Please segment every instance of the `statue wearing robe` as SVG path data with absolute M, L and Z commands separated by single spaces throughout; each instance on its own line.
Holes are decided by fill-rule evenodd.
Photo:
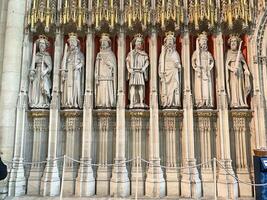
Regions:
M 129 93 L 130 104 L 129 108 L 142 108 L 146 107 L 145 102 L 144 104 L 145 92 L 145 83 L 148 79 L 148 74 L 149 58 L 147 54 L 143 49 L 143 40 L 142 36 L 138 35 L 139 36 L 136 36 L 133 42 L 135 43 L 135 48 L 128 53 L 126 60 L 127 67 L 128 71 L 129 87 L 130 92 Z
M 212 108 L 214 100 L 213 95 L 213 74 L 214 60 L 212 55 L 208 50 L 208 48 L 207 43 L 208 39 L 205 33 L 202 33 L 197 39 L 197 48 L 194 52 L 192 56 L 192 66 L 194 70 L 194 79 L 193 83 L 194 91 L 194 103 L 197 108 Z
M 95 66 L 95 92 L 96 90 L 95 101 L 96 107 L 107 108 L 111 108 L 116 106 L 116 76 L 117 72 L 116 59 L 115 55 L 112 51 L 110 46 L 110 42 L 111 42 L 108 36 L 104 35 L 103 35 L 100 41 L 101 43 L 101 47 L 100 51 L 97 55 Z
M 51 85 L 51 81 L 50 76 L 52 69 L 52 60 L 50 55 L 47 51 L 49 44 L 48 40 L 47 40 L 46 36 L 40 35 L 38 40 L 34 43 L 33 54 L 32 62 L 30 71 L 29 96 L 29 106 L 32 108 L 49 108 L 51 95 L 50 93 Z M 38 51 L 36 54 L 36 44 L 38 47 Z
M 227 53 L 226 58 L 226 78 L 227 90 L 230 106 L 230 107 L 235 108 L 247 108 L 248 106 L 247 101 L 247 97 L 251 91 L 250 72 L 249 72 L 247 64 L 241 51 L 241 48 L 242 42 L 240 38 L 236 36 L 231 36 L 228 41 L 230 48 Z
M 61 69 L 61 76 L 62 74 L 61 83 L 61 88 L 62 96 L 61 103 L 63 108 L 82 108 L 83 104 L 83 76 L 84 60 L 84 56 L 80 49 L 79 42 L 79 41 L 76 35 L 71 35 L 68 40 L 69 46 L 66 43 L 65 48 Z
M 181 106 L 181 64 L 180 57 L 175 47 L 175 39 L 174 35 L 170 34 L 171 35 L 167 35 L 165 39 L 164 46 L 162 46 L 162 49 L 159 60 L 159 68 L 160 86 L 161 106 L 167 108 L 173 107 L 177 107 Z

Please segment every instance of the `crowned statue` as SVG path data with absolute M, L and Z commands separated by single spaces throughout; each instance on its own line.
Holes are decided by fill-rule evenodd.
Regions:
M 145 102 L 144 104 L 145 94 L 145 83 L 148 79 L 148 73 L 149 59 L 148 55 L 143 49 L 144 40 L 142 35 L 141 34 L 137 34 L 132 41 L 130 47 L 131 49 L 127 56 L 126 61 L 127 68 L 128 72 L 129 88 L 129 97 L 130 103 L 129 108 L 142 108 L 146 107 Z
M 32 61 L 29 76 L 30 81 L 29 86 L 29 106 L 32 108 L 49 108 L 51 93 L 50 95 L 51 83 L 51 79 L 50 77 L 52 69 L 52 60 L 50 55 L 48 51 L 47 50 L 50 44 L 46 36 L 42 35 L 40 35 L 38 39 L 34 43 Z
M 176 39 L 173 32 L 168 32 L 164 40 L 164 44 L 162 47 L 160 56 L 159 61 L 159 70 L 160 84 L 160 88 L 161 106 L 164 108 L 178 107 L 181 106 L 181 62 L 180 57 L 176 49 Z
M 111 48 L 111 41 L 108 34 L 102 34 L 100 41 L 100 51 L 97 55 L 95 65 L 95 90 L 96 94 L 95 97 L 95 101 L 96 107 L 103 108 L 111 108 L 116 106 L 116 87 L 117 81 L 116 83 L 117 69 L 116 58 Z
M 246 108 L 248 107 L 247 100 L 248 95 L 250 94 L 251 88 L 250 73 L 245 59 L 241 49 L 242 45 L 242 41 L 239 36 L 235 35 L 231 35 L 229 39 L 228 40 L 228 44 L 230 48 L 227 52 L 225 66 L 226 64 L 226 80 L 228 97 L 231 109 L 232 108 Z
M 61 104 L 63 108 L 82 108 L 83 104 L 83 96 L 84 72 L 83 74 L 84 68 L 84 56 L 80 49 L 80 42 L 76 34 L 74 33 L 70 33 L 66 44 L 65 45 L 64 53 L 62 62 L 61 67 L 61 91 L 62 93 Z
M 193 76 L 194 98 L 194 105 L 198 108 L 212 108 L 214 104 L 213 84 L 213 74 L 214 60 L 212 55 L 208 50 L 208 41 L 207 34 L 203 31 L 198 37 L 196 41 L 196 49 L 193 54 L 192 57 Z

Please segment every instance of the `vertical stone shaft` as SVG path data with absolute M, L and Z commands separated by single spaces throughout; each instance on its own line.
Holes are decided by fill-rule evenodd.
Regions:
M 190 74 L 191 70 L 190 63 L 190 43 L 189 32 L 185 30 L 182 40 L 182 58 L 183 64 L 182 62 L 184 73 L 184 105 L 183 103 L 184 111 L 182 141 L 183 161 L 183 166 L 195 166 L 196 162 L 194 150 L 194 142 L 193 119 L 193 113 L 192 96 L 190 80 L 191 80 Z M 201 195 L 201 185 L 197 168 L 194 167 L 192 168 L 182 170 L 181 186 L 184 190 L 181 190 L 181 195 L 185 197 L 190 197 L 199 198 Z
M 17 101 L 19 92 L 20 81 L 22 50 L 24 30 L 25 1 L 17 0 L 8 0 L 7 25 L 5 31 L 5 39 L 4 50 L 1 86 L 0 105 L 1 114 L 0 115 L 0 130 L 1 134 L 0 139 L 0 152 L 4 153 L 1 157 L 7 160 L 11 160 L 13 155 L 14 139 L 15 127 L 15 123 L 16 115 L 15 117 L 16 105 Z
M 125 126 L 125 75 L 126 43 L 125 33 L 124 30 L 120 30 L 118 34 L 118 71 L 118 96 L 116 116 L 116 144 L 115 165 L 113 169 L 110 190 L 111 195 L 122 197 L 127 197 L 130 193 L 130 186 L 127 169 L 125 163 L 118 165 L 120 162 L 125 161 L 125 139 L 126 135 Z
M 93 98 L 94 98 L 93 94 L 94 60 L 94 37 L 93 33 L 90 28 L 87 35 L 86 44 L 86 74 L 84 103 L 83 118 L 82 141 L 81 162 L 76 183 L 76 189 L 75 194 L 78 196 L 91 196 L 95 194 L 95 180 L 91 164 L 92 156 L 92 148 L 93 126 Z
M 150 118 L 149 141 L 149 162 L 153 163 L 148 167 L 146 183 L 146 196 L 153 197 L 161 197 L 165 195 L 165 182 L 162 170 L 160 166 L 160 158 L 159 151 L 160 146 L 159 141 L 159 127 L 158 104 L 158 100 L 157 77 L 158 77 L 157 70 L 158 66 L 157 65 L 157 61 L 158 57 L 157 52 L 157 33 L 155 29 L 152 29 L 149 42 L 149 46 L 150 68 Z
M 47 157 L 47 153 L 48 131 L 48 110 L 42 110 L 44 111 L 36 110 L 38 111 L 33 111 L 32 115 L 33 119 L 33 149 L 32 162 L 40 162 L 44 161 Z M 30 173 L 28 181 L 27 194 L 32 195 L 40 195 L 41 183 L 41 179 L 45 165 L 45 164 L 36 163 L 31 165 Z M 41 117 L 40 115 L 41 112 Z
M 57 141 L 58 137 L 58 133 L 60 129 L 60 116 L 59 112 L 60 108 L 59 82 L 59 71 L 60 65 L 63 49 L 63 38 L 61 32 L 57 30 L 55 41 L 54 61 L 53 68 L 54 66 L 53 73 L 53 81 L 52 98 L 50 107 L 49 126 L 48 147 L 47 162 L 42 179 L 42 191 L 44 196 L 55 196 L 59 194 L 60 190 L 60 180 L 58 170 L 58 165 L 56 160 L 57 154 L 57 147 L 58 143 Z
M 220 31 L 216 36 L 214 46 L 215 44 L 215 58 L 217 65 L 216 64 L 218 75 L 218 86 L 219 90 L 218 99 L 218 113 L 219 139 L 220 141 L 216 143 L 220 145 L 220 154 L 219 156 L 221 161 L 228 170 L 229 171 L 234 174 L 232 167 L 231 161 L 230 146 L 229 121 L 227 98 L 225 88 L 226 88 L 225 83 L 225 78 L 224 53 L 224 47 L 223 49 L 224 44 L 222 34 Z M 233 199 L 237 198 L 238 193 L 236 181 L 229 175 L 226 175 L 225 171 L 221 168 L 219 168 L 218 184 L 218 196 L 226 198 Z

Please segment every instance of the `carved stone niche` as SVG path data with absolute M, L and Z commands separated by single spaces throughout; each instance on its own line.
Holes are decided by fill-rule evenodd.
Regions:
M 211 110 L 206 110 L 202 109 L 204 110 L 198 110 L 194 112 L 195 137 L 195 147 L 196 156 L 199 160 L 200 163 L 206 163 L 202 165 L 201 166 L 201 177 L 203 185 L 203 196 L 206 197 L 212 197 L 214 194 L 214 182 L 213 184 L 214 179 L 213 174 L 212 163 L 211 159 L 216 156 L 216 151 L 215 147 L 216 135 L 215 123 L 216 121 L 217 111 Z
M 78 160 L 80 159 L 80 149 L 81 131 L 81 127 L 82 121 L 81 117 L 82 115 L 82 111 L 77 109 L 68 109 L 70 110 L 65 110 L 61 113 L 64 118 L 65 122 L 65 131 L 64 129 L 65 137 L 65 149 L 64 154 L 69 157 L 73 159 Z M 66 195 L 73 195 L 75 192 L 75 185 L 78 169 L 78 165 L 80 164 L 70 159 L 66 159 L 65 164 L 65 168 L 64 185 L 63 194 Z
M 165 148 L 162 150 L 164 151 L 163 156 L 165 153 L 165 160 L 164 164 L 168 167 L 166 170 L 166 180 L 167 192 L 167 196 L 179 196 L 180 194 L 180 177 L 179 173 L 181 173 L 177 170 L 177 166 L 179 166 L 182 159 L 183 158 L 178 158 L 178 155 L 182 155 L 181 151 L 182 119 L 183 115 L 183 111 L 179 111 L 172 109 L 167 109 L 169 110 L 165 110 L 160 113 L 161 117 L 163 120 L 163 127 L 162 136 L 165 137 L 161 139 L 165 140 Z
M 105 196 L 110 195 L 110 181 L 112 172 L 112 168 L 106 165 L 113 162 L 113 136 L 114 128 L 115 110 L 104 109 L 102 110 L 97 110 L 95 113 L 95 117 L 97 118 L 98 124 L 98 130 L 97 135 L 95 135 L 96 140 L 97 162 L 97 163 L 101 165 L 97 168 L 96 177 L 96 194 L 100 196 Z
M 245 182 L 252 182 L 250 174 L 250 167 L 252 157 L 251 156 L 251 142 L 250 125 L 252 118 L 252 113 L 251 111 L 246 109 L 241 109 L 243 110 L 236 110 L 230 111 L 230 122 L 233 122 L 230 124 L 231 138 L 231 143 L 232 155 L 234 163 L 234 167 L 236 170 L 237 177 L 241 180 Z M 245 197 L 253 195 L 252 194 L 252 187 L 248 185 L 240 183 L 239 182 L 238 188 L 239 186 L 239 193 L 241 197 Z
M 39 109 L 37 110 L 32 110 L 29 114 L 32 119 L 33 123 L 33 143 L 32 158 L 32 162 L 40 162 L 45 161 L 47 157 L 48 139 L 49 116 L 49 110 L 44 110 L 46 109 L 41 110 Z M 31 165 L 30 173 L 28 181 L 27 192 L 28 195 L 40 195 L 41 187 L 41 178 L 43 174 L 45 163 L 36 163 Z

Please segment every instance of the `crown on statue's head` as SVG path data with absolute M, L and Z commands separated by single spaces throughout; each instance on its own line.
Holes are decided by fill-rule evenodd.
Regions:
M 50 43 L 48 40 L 48 37 L 44 35 L 40 34 L 42 35 L 39 35 L 37 40 L 36 41 L 39 45 L 40 41 L 44 41 L 47 47 L 51 44 Z
M 107 33 L 102 33 L 101 36 L 100 41 L 107 40 L 105 41 L 111 42 L 110 37 L 111 36 Z
M 141 40 L 143 42 L 144 41 L 143 36 L 142 34 L 138 33 L 139 34 L 135 34 L 134 39 L 134 41 L 139 40 Z
M 239 44 L 241 40 L 241 39 L 239 35 L 240 34 L 230 34 L 228 41 L 229 46 L 230 44 L 233 39 L 236 39 Z
M 200 39 L 207 40 L 208 40 L 207 33 L 205 32 L 203 32 L 200 34 L 199 35 L 198 37 L 200 41 Z

